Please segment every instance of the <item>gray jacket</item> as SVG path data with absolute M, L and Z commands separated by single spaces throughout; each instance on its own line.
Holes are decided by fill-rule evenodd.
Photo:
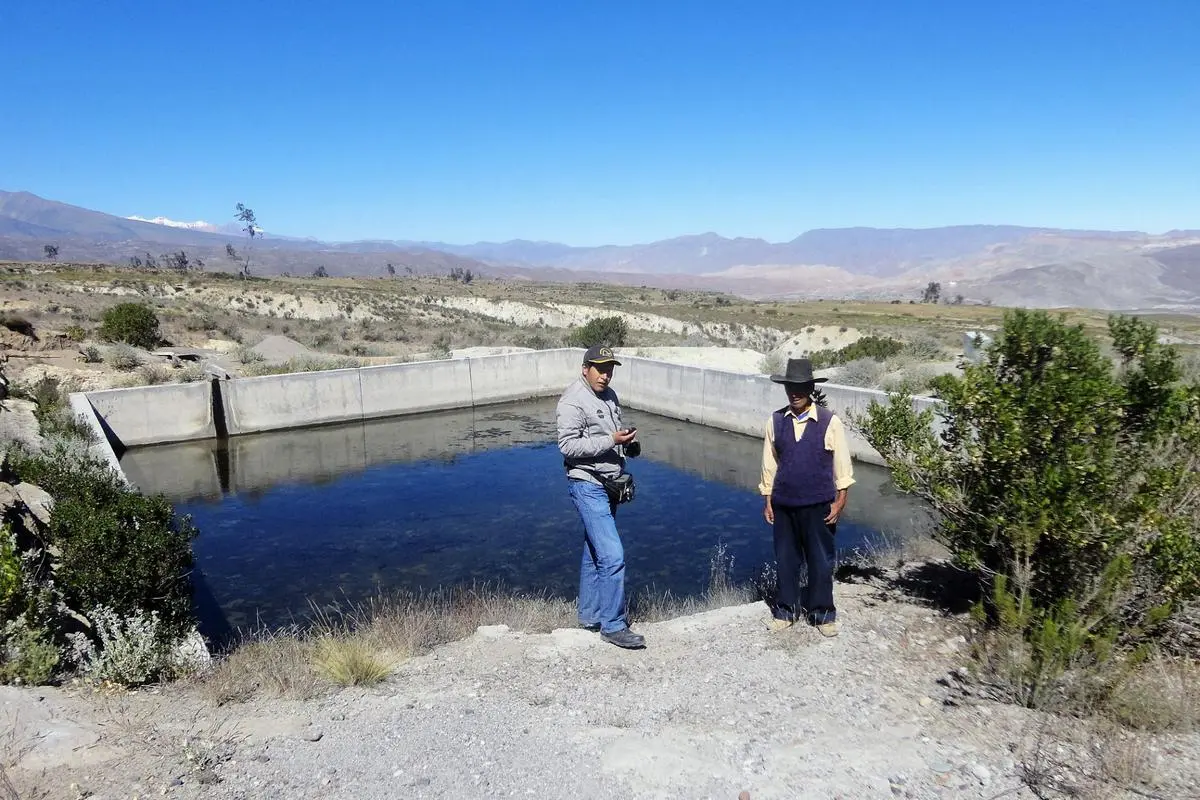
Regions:
M 613 435 L 621 426 L 621 409 L 617 395 L 609 386 L 598 396 L 581 375 L 563 391 L 557 406 L 557 430 L 559 450 L 563 455 L 568 477 L 585 480 L 597 484 L 601 483 L 588 469 L 614 479 L 623 471 L 625 458 L 624 447 L 615 444 Z

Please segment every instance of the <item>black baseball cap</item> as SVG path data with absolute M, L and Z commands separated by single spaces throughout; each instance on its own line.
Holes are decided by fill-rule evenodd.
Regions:
M 606 346 L 599 345 L 595 345 L 587 349 L 584 358 L 584 364 L 602 364 L 611 363 L 619 366 L 621 363 L 615 356 L 612 349 Z

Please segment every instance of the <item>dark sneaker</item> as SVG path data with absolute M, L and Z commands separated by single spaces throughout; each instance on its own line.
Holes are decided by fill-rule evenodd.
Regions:
M 592 632 L 599 632 L 601 629 L 601 623 L 593 623 L 587 624 L 580 622 L 579 627 L 585 630 Z
M 629 628 L 625 628 L 611 633 L 601 633 L 601 638 L 608 642 L 620 647 L 627 649 L 637 649 L 645 647 L 645 641 L 643 636 L 632 632 Z

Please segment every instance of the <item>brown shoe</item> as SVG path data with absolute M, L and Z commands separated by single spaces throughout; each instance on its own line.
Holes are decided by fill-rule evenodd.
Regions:
M 820 634 L 828 638 L 836 637 L 839 633 L 839 624 L 835 622 L 820 624 L 816 626 Z
M 789 620 L 776 618 L 772 618 L 765 624 L 769 631 L 774 632 L 779 632 L 791 627 L 794 623 L 794 620 Z

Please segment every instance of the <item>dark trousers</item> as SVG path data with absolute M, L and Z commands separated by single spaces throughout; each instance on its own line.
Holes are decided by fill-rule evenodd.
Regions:
M 773 527 L 778 581 L 778 595 L 773 613 L 776 618 L 794 620 L 803 613 L 810 624 L 817 625 L 837 621 L 833 595 L 833 582 L 835 562 L 834 536 L 837 525 L 827 525 L 824 520 L 830 510 L 829 502 L 814 505 L 798 506 L 773 505 L 775 520 Z M 800 598 L 799 583 L 799 571 L 802 558 L 807 566 L 808 578 L 804 596 Z

